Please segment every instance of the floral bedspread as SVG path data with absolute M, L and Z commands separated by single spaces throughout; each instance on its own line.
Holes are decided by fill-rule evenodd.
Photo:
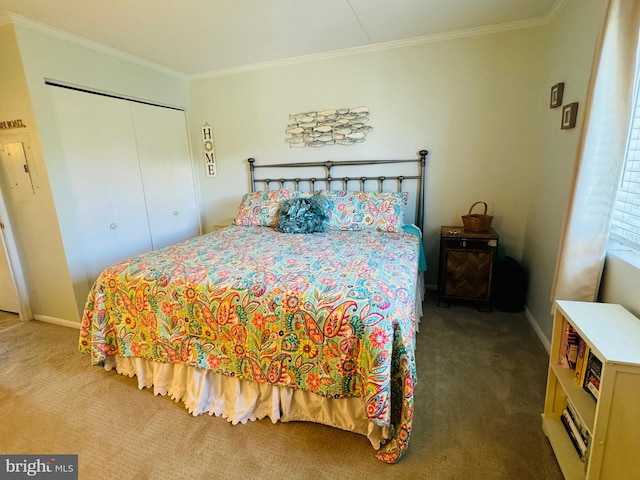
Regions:
M 406 448 L 411 429 L 415 378 L 415 294 L 419 248 L 418 237 L 407 233 L 386 233 L 371 231 L 336 231 L 314 234 L 284 234 L 265 227 L 230 226 L 226 229 L 116 263 L 101 274 L 90 292 L 83 317 L 79 343 L 80 350 L 90 355 L 93 364 L 102 365 L 106 357 L 116 354 L 162 362 L 178 362 L 251 381 L 290 386 L 333 398 L 356 396 L 364 399 L 366 417 L 381 426 L 393 426 L 394 436 L 376 455 L 388 464 L 399 460 Z

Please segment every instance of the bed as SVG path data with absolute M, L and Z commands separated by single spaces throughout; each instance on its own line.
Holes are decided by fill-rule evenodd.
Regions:
M 314 421 L 367 436 L 381 462 L 396 463 L 406 451 L 412 427 L 415 368 L 415 338 L 421 313 L 423 271 L 426 267 L 421 235 L 424 206 L 424 174 L 427 152 L 421 149 L 418 158 L 409 160 L 365 160 L 259 165 L 249 158 L 250 192 L 242 197 L 232 226 L 119 262 L 104 270 L 91 289 L 83 315 L 78 348 L 91 357 L 91 363 L 138 379 L 138 386 L 183 402 L 189 413 L 218 415 L 235 424 L 268 417 L 273 421 Z M 295 176 L 257 175 L 260 168 L 267 172 L 287 173 L 295 168 Z M 398 174 L 406 166 L 410 172 Z

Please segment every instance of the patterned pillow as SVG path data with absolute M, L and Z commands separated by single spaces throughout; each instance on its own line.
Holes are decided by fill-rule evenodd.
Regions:
M 400 192 L 393 192 L 333 191 L 323 190 L 318 193 L 328 198 L 329 207 L 329 230 L 362 230 L 371 229 L 389 232 L 398 232 L 404 224 L 404 215 L 408 194 Z
M 236 225 L 253 226 L 263 226 L 272 227 L 278 224 L 278 213 L 282 202 L 286 200 L 294 198 L 295 192 L 285 188 L 277 190 L 260 191 L 245 194 L 241 201 L 236 214 L 234 222 Z

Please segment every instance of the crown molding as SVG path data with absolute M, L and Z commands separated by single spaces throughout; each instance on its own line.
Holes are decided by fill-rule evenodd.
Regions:
M 568 4 L 569 0 L 556 0 L 549 13 L 545 18 L 547 22 L 548 23 L 549 23 L 555 19 L 559 14 L 566 6 Z
M 0 13 L 0 26 L 3 26 L 3 20 L 7 19 L 7 23 L 10 23 L 34 30 L 56 38 L 70 42 L 80 46 L 84 47 L 133 63 L 156 70 L 161 72 L 184 80 L 188 80 L 188 76 L 180 72 L 149 61 L 141 58 L 84 38 L 44 24 L 9 12 Z
M 539 27 L 548 25 L 562 10 L 567 4 L 569 0 L 556 0 L 550 11 L 546 16 L 522 21 L 517 21 L 417 37 L 401 40 L 349 48 L 314 54 L 214 70 L 197 74 L 186 74 L 87 39 L 9 12 L 0 12 L 0 26 L 11 24 L 19 25 L 106 54 L 137 64 L 141 65 L 184 80 L 197 80 L 262 70 L 336 58 L 346 56 L 368 53 L 439 42 L 460 38 L 486 35 L 515 30 Z
M 8 12 L 0 12 L 0 27 L 2 27 L 13 23 L 12 18 L 12 14 Z
M 337 50 L 321 53 L 288 58 L 284 59 L 216 70 L 199 74 L 189 75 L 188 80 L 196 80 L 229 75 L 286 66 L 352 55 L 382 51 L 450 40 L 460 38 L 485 35 L 515 30 L 539 27 L 548 25 L 548 17 L 542 17 L 521 21 L 517 21 L 442 33 L 389 42 Z M 557 3 L 566 2 L 566 0 L 558 0 Z

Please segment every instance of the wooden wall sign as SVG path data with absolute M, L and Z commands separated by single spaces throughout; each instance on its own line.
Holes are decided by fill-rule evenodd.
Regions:
M 551 90 L 550 99 L 550 108 L 554 108 L 558 107 L 562 104 L 564 88 L 564 83 L 559 83 L 552 86 Z
M 575 127 L 576 123 L 578 107 L 578 103 L 574 102 L 563 106 L 562 113 L 562 118 L 561 129 L 571 129 Z
M 217 177 L 217 170 L 212 131 L 212 127 L 206 122 L 202 129 L 203 148 L 205 159 L 205 165 L 206 173 L 207 177 Z
M 23 124 L 23 123 L 22 119 L 17 119 L 13 120 L 5 121 L 0 121 L 0 130 L 4 130 L 20 128 L 24 128 L 27 126 Z

